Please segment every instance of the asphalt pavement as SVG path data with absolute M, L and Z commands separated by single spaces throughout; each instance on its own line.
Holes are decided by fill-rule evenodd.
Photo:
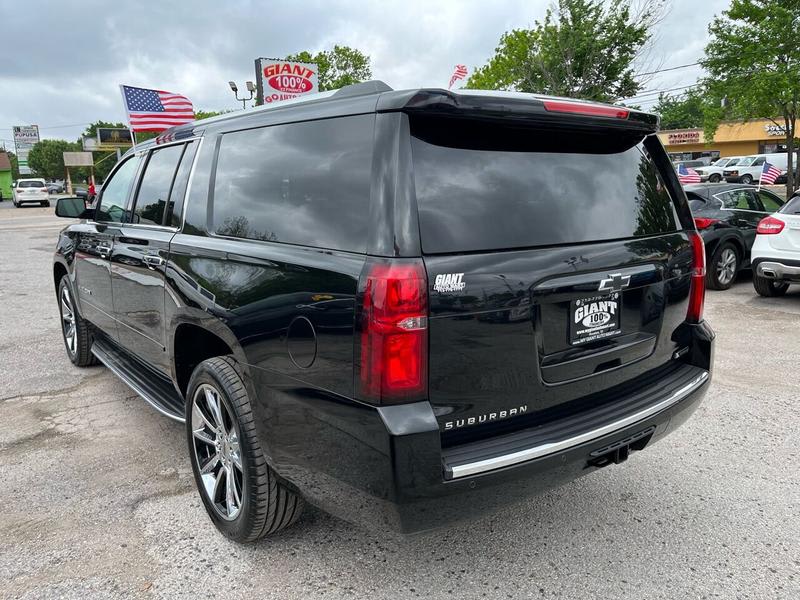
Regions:
M 295 527 L 249 547 L 232 543 L 217 533 L 203 510 L 192 479 L 182 426 L 161 416 L 103 367 L 79 369 L 69 363 L 62 345 L 50 262 L 58 230 L 67 222 L 53 216 L 53 209 L 32 208 L 0 213 L 0 598 L 399 598 L 800 599 L 800 383 L 797 374 L 800 321 L 800 285 L 778 300 L 757 297 L 746 274 L 730 291 L 708 293 L 706 315 L 718 335 L 715 379 L 704 403 L 681 430 L 630 459 L 497 514 L 417 537 L 405 538 L 373 533 L 309 508 Z

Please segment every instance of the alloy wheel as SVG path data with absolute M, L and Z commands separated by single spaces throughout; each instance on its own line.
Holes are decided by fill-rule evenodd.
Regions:
M 60 306 L 63 332 L 67 348 L 71 356 L 76 355 L 77 347 L 76 316 L 68 288 L 66 285 L 62 287 L 61 296 L 61 301 Z
M 730 248 L 725 248 L 722 252 L 716 266 L 717 279 L 721 285 L 726 285 L 732 281 L 736 274 L 736 269 L 737 257 L 735 251 Z
M 234 520 L 241 511 L 244 494 L 244 479 L 238 429 L 225 399 L 216 388 L 208 384 L 201 384 L 196 390 L 192 399 L 191 422 L 193 441 L 194 457 L 202 482 L 203 492 L 218 515 L 227 520 Z

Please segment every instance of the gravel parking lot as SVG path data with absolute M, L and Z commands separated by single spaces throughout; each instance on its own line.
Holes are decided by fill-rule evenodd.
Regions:
M 104 368 L 77 369 L 68 362 L 61 340 L 51 272 L 51 254 L 61 222 L 51 207 L 0 211 L 0 468 L 2 475 L 0 522 L 0 598 L 105 598 L 128 597 L 191 598 L 418 598 L 800 598 L 800 401 L 800 381 L 797 376 L 800 286 L 778 299 L 757 298 L 746 275 L 728 292 L 709 292 L 706 315 L 718 335 L 715 381 L 704 402 L 684 429 L 621 465 L 610 467 L 510 510 L 453 528 L 411 538 L 379 536 L 309 508 L 298 525 L 278 536 L 250 546 L 235 545 L 220 536 L 206 516 L 194 488 L 181 425 L 160 416 Z

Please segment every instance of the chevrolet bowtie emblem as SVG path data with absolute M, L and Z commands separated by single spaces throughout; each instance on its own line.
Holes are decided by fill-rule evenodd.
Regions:
M 631 275 L 623 275 L 620 273 L 608 274 L 608 278 L 601 280 L 599 287 L 599 291 L 613 291 L 618 292 L 630 285 Z

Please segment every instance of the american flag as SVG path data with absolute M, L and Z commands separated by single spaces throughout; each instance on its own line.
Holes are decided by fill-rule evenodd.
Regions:
M 456 82 L 465 78 L 468 72 L 467 66 L 459 64 L 455 66 L 455 69 L 450 79 L 448 89 L 452 88 L 452 87 Z
M 684 164 L 679 164 L 677 172 L 679 181 L 681 184 L 685 184 L 700 183 L 701 179 L 700 175 L 694 170 L 690 168 L 687 168 Z
M 765 162 L 762 169 L 760 177 L 760 184 L 773 185 L 778 177 L 782 174 L 780 170 L 772 164 Z
M 132 131 L 145 131 L 160 132 L 174 126 L 194 121 L 193 105 L 189 99 L 179 94 L 158 90 L 140 88 L 122 85 L 123 99 Z

